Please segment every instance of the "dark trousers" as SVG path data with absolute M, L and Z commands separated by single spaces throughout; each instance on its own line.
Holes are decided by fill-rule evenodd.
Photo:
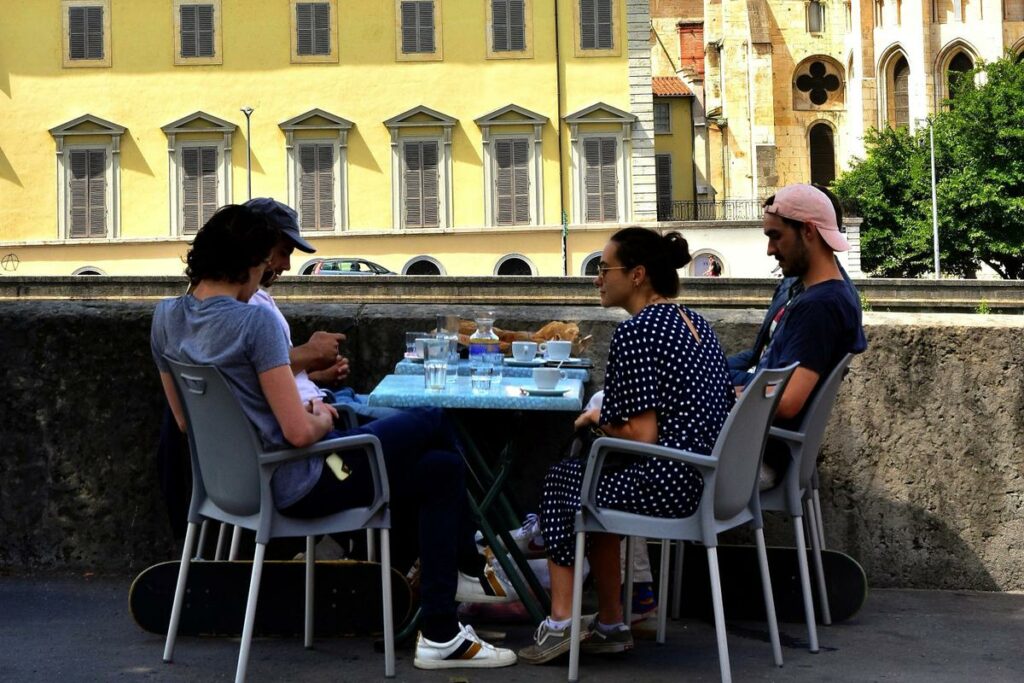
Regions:
M 458 569 L 476 574 L 482 561 L 476 550 L 465 487 L 465 466 L 453 427 L 441 409 L 409 409 L 395 416 L 377 420 L 348 432 L 331 432 L 326 438 L 356 434 L 372 434 L 380 440 L 388 474 L 392 517 L 392 546 L 395 567 L 407 567 L 419 556 L 421 563 L 421 606 L 424 616 L 454 613 Z M 281 513 L 299 517 L 323 516 L 341 509 L 368 504 L 372 493 L 368 468 L 362 457 L 339 453 L 353 473 L 341 482 L 326 465 L 319 481 L 309 493 Z

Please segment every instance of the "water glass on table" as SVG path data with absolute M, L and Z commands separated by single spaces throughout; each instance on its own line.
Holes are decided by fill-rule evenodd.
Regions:
M 501 382 L 504 359 L 503 354 L 499 351 L 483 354 L 482 361 L 482 365 L 491 368 L 492 383 L 498 384 Z
M 423 347 L 422 342 L 418 343 L 416 342 L 429 336 L 426 332 L 406 332 L 406 345 L 405 358 L 423 359 Z
M 439 391 L 445 389 L 448 374 L 447 343 L 443 339 L 424 339 L 424 388 L 431 391 Z
M 473 367 L 471 370 L 471 386 L 473 394 L 485 394 L 489 392 L 494 381 L 494 369 L 492 365 L 482 364 Z

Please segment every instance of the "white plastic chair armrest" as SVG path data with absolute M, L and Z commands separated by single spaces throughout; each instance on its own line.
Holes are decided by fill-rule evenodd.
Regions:
M 798 444 L 802 444 L 805 438 L 805 434 L 801 432 L 797 432 L 776 427 L 771 427 L 769 431 L 769 436 L 791 443 Z
M 581 491 L 581 500 L 586 501 L 596 500 L 596 488 L 606 457 L 610 454 L 629 454 L 647 457 L 657 457 L 684 462 L 695 466 L 704 474 L 715 470 L 718 463 L 717 458 L 663 446 L 624 439 L 609 437 L 601 437 L 594 441 L 585 471 Z
M 309 457 L 315 455 L 326 454 L 337 451 L 350 450 L 367 446 L 373 447 L 376 452 L 380 450 L 379 440 L 374 435 L 354 435 L 317 442 L 305 448 L 294 448 L 262 453 L 259 458 L 260 464 L 264 465 L 279 464 Z

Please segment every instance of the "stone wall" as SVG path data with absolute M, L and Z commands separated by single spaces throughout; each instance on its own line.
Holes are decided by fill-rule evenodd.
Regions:
M 865 319 L 872 348 L 855 361 L 841 392 L 823 452 L 821 470 L 828 545 L 851 553 L 863 563 L 874 586 L 1024 590 L 1024 463 L 1023 318 L 1015 316 L 923 315 L 868 313 Z M 0 304 L 0 348 L 3 360 L 0 417 L 0 570 L 13 571 L 46 568 L 115 571 L 134 570 L 174 554 L 154 465 L 162 403 L 147 341 L 153 303 L 22 302 Z M 401 354 L 404 329 L 427 328 L 440 308 L 420 305 L 297 304 L 284 306 L 300 342 L 313 330 L 356 321 L 347 346 L 355 368 L 353 383 L 362 390 L 370 389 Z M 600 385 L 604 353 L 618 314 L 594 307 L 499 307 L 499 325 L 528 329 L 551 319 L 577 320 L 594 338 L 592 353 L 598 363 L 592 388 Z M 535 506 L 538 478 L 569 438 L 568 421 L 547 415 L 537 428 L 516 430 L 516 444 L 525 455 L 513 480 L 523 502 Z M 759 317 L 756 311 L 704 310 L 730 351 L 752 339 Z M 786 521 L 774 519 L 769 524 L 770 543 L 792 544 Z M 495 434 L 505 425 L 491 421 Z

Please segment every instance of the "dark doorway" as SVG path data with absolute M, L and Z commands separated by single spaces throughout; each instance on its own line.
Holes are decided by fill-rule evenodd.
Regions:
M 824 123 L 817 123 L 811 127 L 809 135 L 810 163 L 810 177 L 812 183 L 828 187 L 835 178 L 835 159 L 834 136 L 832 128 Z

